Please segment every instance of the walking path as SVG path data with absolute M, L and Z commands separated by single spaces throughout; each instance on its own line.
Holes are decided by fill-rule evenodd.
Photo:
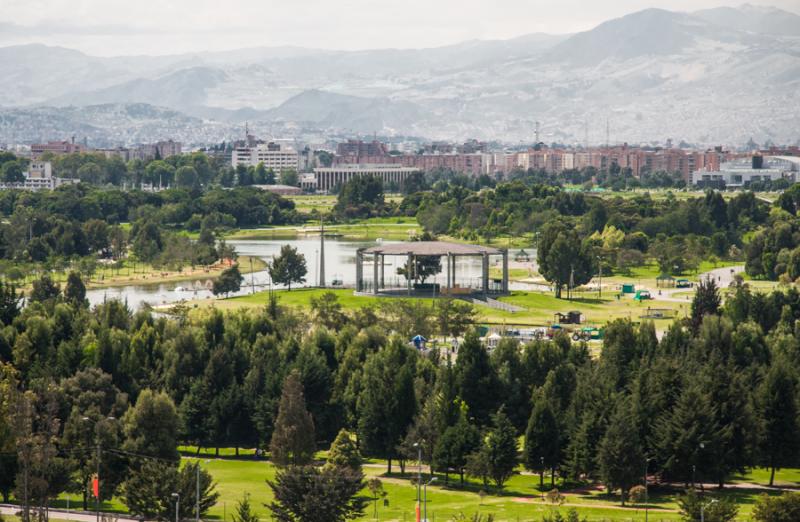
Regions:
M 70 511 L 50 508 L 48 511 L 50 519 L 67 520 L 81 522 L 96 522 L 97 518 L 96 513 L 74 510 Z M 114 513 L 101 512 L 100 517 L 101 521 L 106 517 L 110 517 L 114 520 L 125 522 L 138 522 L 139 519 L 125 515 Z M 5 515 L 16 515 L 20 510 L 20 506 L 5 504 L 0 504 L 0 514 Z

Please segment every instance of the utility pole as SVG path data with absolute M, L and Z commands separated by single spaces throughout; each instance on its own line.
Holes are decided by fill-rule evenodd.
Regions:
M 319 286 L 323 288 L 325 287 L 325 267 L 324 244 L 324 220 L 320 219 L 320 246 L 319 269 Z
M 251 255 L 249 258 L 250 262 L 251 288 L 251 294 L 255 293 L 254 279 L 253 264 L 253 259 Z M 199 462 L 198 465 L 199 467 Z
M 602 259 L 599 255 L 597 258 L 598 259 L 599 267 L 599 284 L 598 288 L 599 292 L 599 299 L 602 299 Z
M 196 512 L 196 522 L 200 522 L 200 460 L 198 459 L 196 470 L 196 504 L 195 508 Z
M 100 482 L 100 468 L 101 448 L 98 436 L 98 442 L 96 450 L 97 451 L 96 458 L 96 473 L 95 477 L 96 483 L 96 488 L 94 492 L 96 499 L 96 522 L 100 522 L 99 509 Z

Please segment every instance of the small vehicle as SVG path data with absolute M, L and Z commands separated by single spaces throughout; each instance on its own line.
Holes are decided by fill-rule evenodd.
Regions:
M 648 290 L 638 290 L 634 296 L 634 300 L 639 301 L 648 300 L 653 299 L 653 298 L 651 294 Z
M 676 288 L 691 288 L 693 287 L 693 283 L 687 279 L 678 279 L 676 282 Z
M 331 286 L 337 287 L 338 286 L 343 286 L 343 282 L 342 279 L 334 278 L 331 282 Z
M 571 338 L 575 341 L 582 341 L 599 340 L 604 338 L 604 332 L 602 328 L 590 327 L 585 327 L 581 329 L 574 331 Z

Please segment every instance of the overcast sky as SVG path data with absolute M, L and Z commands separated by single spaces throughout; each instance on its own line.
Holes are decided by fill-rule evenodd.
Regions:
M 0 46 L 35 42 L 74 48 L 93 55 L 150 54 L 169 54 L 207 50 L 225 50 L 243 47 L 287 45 L 335 49 L 360 49 L 386 47 L 427 47 L 450 44 L 470 39 L 508 38 L 533 32 L 566 33 L 587 30 L 606 20 L 650 7 L 682 11 L 737 4 L 710 0 L 671 0 L 659 3 L 643 0 L 210 0 L 0 0 Z M 750 0 L 754 4 L 772 5 L 800 12 L 800 0 Z

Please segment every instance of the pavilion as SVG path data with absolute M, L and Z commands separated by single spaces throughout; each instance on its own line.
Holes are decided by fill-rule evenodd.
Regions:
M 376 295 L 416 295 L 467 296 L 480 293 L 485 297 L 489 295 L 502 295 L 508 293 L 508 250 L 483 246 L 435 241 L 413 241 L 381 245 L 358 249 L 356 256 L 356 291 L 360 293 L 370 293 Z M 446 277 L 445 285 L 415 283 L 412 278 L 407 279 L 403 288 L 398 286 L 390 287 L 385 286 L 385 256 L 405 257 L 407 266 L 416 266 L 416 258 L 421 256 L 447 258 L 444 270 Z M 479 258 L 481 262 L 481 276 L 478 281 L 458 279 L 456 272 L 456 259 L 465 257 Z M 490 258 L 494 256 L 502 256 L 502 279 L 490 279 L 489 274 Z M 370 256 L 372 263 L 372 279 L 364 277 L 365 256 Z

